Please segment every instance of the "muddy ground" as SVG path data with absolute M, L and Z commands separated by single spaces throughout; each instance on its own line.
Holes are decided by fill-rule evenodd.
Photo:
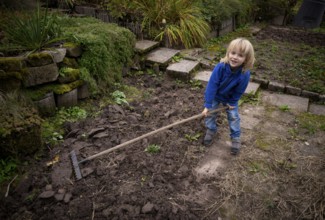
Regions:
M 63 143 L 51 149 L 47 148 L 43 159 L 32 165 L 28 173 L 19 182 L 11 186 L 8 197 L 1 196 L 0 219 L 116 219 L 278 219 L 324 219 L 325 195 L 325 165 L 324 132 L 320 131 L 309 133 L 298 125 L 299 113 L 292 111 L 284 111 L 264 103 L 259 99 L 253 103 L 244 103 L 240 110 L 242 117 L 242 152 L 237 156 L 230 155 L 229 133 L 225 113 L 221 113 L 218 120 L 219 131 L 216 139 L 210 147 L 203 147 L 202 142 L 204 132 L 203 119 L 197 119 L 159 133 L 80 165 L 85 176 L 77 182 L 74 176 L 69 157 L 69 152 L 74 149 L 79 160 L 177 121 L 200 113 L 203 109 L 203 101 L 204 85 L 200 88 L 171 79 L 165 75 L 156 76 L 138 75 L 125 77 L 124 81 L 127 85 L 136 87 L 142 91 L 142 98 L 131 102 L 126 106 L 110 105 L 104 108 L 101 114 L 94 118 L 89 118 L 79 122 L 65 124 L 66 135 Z M 160 152 L 152 153 L 145 150 L 150 145 L 160 146 Z M 46 163 L 53 161 L 52 166 Z

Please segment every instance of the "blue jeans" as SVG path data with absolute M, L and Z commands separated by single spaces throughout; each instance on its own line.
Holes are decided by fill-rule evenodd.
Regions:
M 227 110 L 227 117 L 229 125 L 230 133 L 230 138 L 233 139 L 240 139 L 241 132 L 240 125 L 240 117 L 238 111 L 238 106 L 237 104 L 235 108 L 231 110 Z M 216 119 L 218 113 L 214 113 L 205 118 L 205 124 L 208 129 L 214 132 L 217 132 L 217 128 Z M 221 101 L 214 100 L 212 104 L 212 108 L 208 110 L 212 110 L 217 109 L 219 104 L 227 105 L 224 103 L 219 102 Z

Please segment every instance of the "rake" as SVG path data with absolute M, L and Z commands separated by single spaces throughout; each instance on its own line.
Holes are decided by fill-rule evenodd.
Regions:
M 204 116 L 202 113 L 190 117 L 166 126 L 162 127 L 158 129 L 145 134 L 136 138 L 130 140 L 111 148 L 98 153 L 88 157 L 80 161 L 78 161 L 75 150 L 70 151 L 70 156 L 77 181 L 78 180 L 82 179 L 82 174 L 79 165 L 96 158 L 103 155 L 122 148 L 133 143 L 160 132 L 175 126 L 200 118 Z M 216 113 L 220 111 L 225 110 L 229 108 L 229 106 L 225 106 L 211 111 L 210 110 L 208 114 Z

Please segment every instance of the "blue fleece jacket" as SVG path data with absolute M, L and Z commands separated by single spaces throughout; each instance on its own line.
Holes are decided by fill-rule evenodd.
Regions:
M 232 106 L 237 106 L 240 98 L 245 91 L 248 85 L 250 77 L 250 71 L 242 72 L 242 68 L 240 68 L 235 72 L 233 73 L 229 64 L 225 63 L 218 63 L 214 69 L 207 85 L 205 93 L 205 102 L 204 106 L 209 109 L 212 108 L 212 103 L 215 99 L 221 102 L 226 103 Z

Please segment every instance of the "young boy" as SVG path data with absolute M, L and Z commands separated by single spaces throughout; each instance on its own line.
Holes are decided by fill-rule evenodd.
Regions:
M 253 45 L 245 38 L 237 38 L 230 43 L 227 49 L 226 56 L 220 60 L 214 69 L 207 85 L 205 93 L 205 102 L 202 114 L 206 116 L 205 120 L 205 124 L 207 128 L 206 134 L 204 138 L 204 145 L 211 145 L 213 137 L 217 131 L 217 125 L 215 121 L 218 114 L 209 114 L 209 111 L 217 109 L 219 104 L 228 105 L 227 115 L 230 131 L 230 137 L 232 142 L 231 153 L 234 155 L 238 154 L 240 150 L 240 137 L 241 133 L 240 124 L 240 117 L 238 111 L 238 102 L 240 98 L 245 91 L 248 85 L 250 77 L 250 73 L 249 69 L 252 68 L 255 60 Z

